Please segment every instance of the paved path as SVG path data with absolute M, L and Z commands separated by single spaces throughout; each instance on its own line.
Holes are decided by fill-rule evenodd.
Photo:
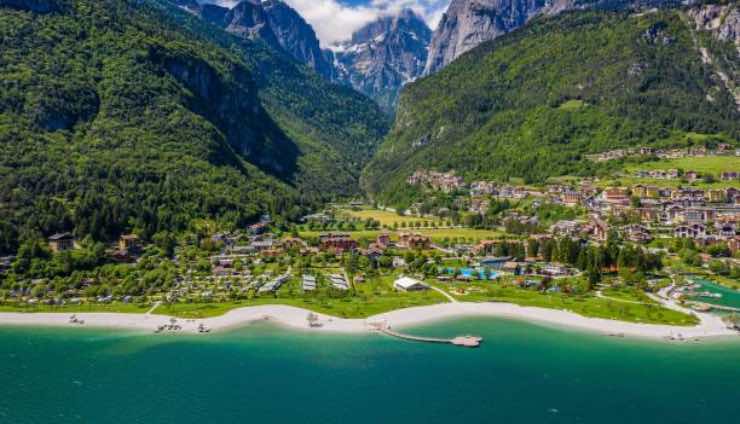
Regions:
M 437 287 L 431 286 L 430 286 L 433 290 L 438 292 L 444 296 L 452 303 L 458 303 L 458 300 L 451 296 L 450 294 L 443 290 Z
M 151 309 L 146 312 L 146 315 L 151 315 L 154 311 L 156 309 L 160 306 L 162 302 L 160 301 L 156 301 L 158 302 L 155 302 Z

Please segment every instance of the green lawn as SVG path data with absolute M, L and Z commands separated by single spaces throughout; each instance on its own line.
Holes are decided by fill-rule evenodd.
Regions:
M 686 171 L 692 170 L 701 173 L 707 173 L 714 174 L 717 178 L 722 171 L 740 171 L 740 157 L 727 155 L 729 156 L 712 156 L 670 159 L 647 162 L 639 164 L 631 164 L 625 168 L 626 171 L 632 173 L 637 170 L 655 170 L 682 169 Z
M 344 210 L 340 212 L 350 215 L 349 216 L 363 220 L 370 218 L 380 222 L 381 225 L 386 226 L 392 226 L 395 222 L 399 225 L 404 222 L 409 223 L 429 221 L 439 221 L 439 218 L 426 218 L 411 216 L 401 216 L 394 212 L 374 209 L 364 209 L 359 211 L 349 210 Z
M 182 318 L 205 318 L 223 315 L 230 310 L 243 307 L 276 304 L 294 306 L 343 318 L 363 318 L 398 309 L 448 302 L 446 298 L 434 290 L 409 293 L 397 292 L 391 287 L 396 274 L 389 274 L 355 284 L 355 291 L 344 294 L 339 294 L 329 289 L 327 283 L 320 278 L 318 292 L 304 295 L 299 287 L 299 279 L 295 278 L 274 295 L 262 295 L 245 300 L 216 302 L 185 302 L 159 306 L 154 314 L 170 315 Z M 636 304 L 600 298 L 593 295 L 575 296 L 560 294 L 545 294 L 498 283 L 482 282 L 441 284 L 434 281 L 434 284 L 445 289 L 461 301 L 479 302 L 492 301 L 513 303 L 519 305 L 568 310 L 585 316 L 644 323 L 683 325 L 693 325 L 697 323 L 696 318 L 655 305 Z M 53 312 L 68 313 L 93 312 L 145 313 L 152 305 L 113 303 L 108 305 L 98 304 L 70 305 L 61 307 L 44 305 L 20 307 L 12 305 L 0 305 L 0 312 Z M 606 290 L 605 295 L 625 300 L 646 301 L 644 294 L 627 290 Z M 321 269 L 313 269 L 316 274 L 324 274 Z
M 506 234 L 505 232 L 493 230 L 487 230 L 468 228 L 451 228 L 449 229 L 423 229 L 415 231 L 427 236 L 431 237 L 433 241 L 440 241 L 446 238 L 450 239 L 462 237 L 466 239 L 472 239 L 477 241 L 498 238 Z
M 663 324 L 686 326 L 696 325 L 699 321 L 696 317 L 675 311 L 656 305 L 645 305 L 622 302 L 599 298 L 594 295 L 577 296 L 561 294 L 545 294 L 537 291 L 490 283 L 463 284 L 463 287 L 475 287 L 466 294 L 460 294 L 455 291 L 451 291 L 454 296 L 461 301 L 482 302 L 490 301 L 514 303 L 523 306 L 530 306 L 554 309 L 567 310 L 584 316 L 640 323 Z M 446 289 L 451 285 L 444 285 Z M 453 286 L 462 286 L 458 284 Z
M 153 305 L 148 305 L 114 302 L 109 304 L 89 303 L 78 305 L 65 305 L 61 306 L 53 305 L 24 305 L 6 304 L 0 305 L 0 312 L 44 313 L 84 313 L 97 312 L 120 313 L 146 313 Z
M 584 102 L 582 100 L 578 100 L 572 99 L 574 100 L 569 100 L 563 103 L 559 106 L 559 109 L 569 111 L 576 110 L 580 109 L 585 106 Z
M 632 288 L 610 288 L 602 291 L 604 296 L 611 298 L 623 300 L 629 302 L 639 302 L 651 304 L 657 304 L 657 302 L 652 299 L 643 292 L 643 291 Z
M 601 188 L 616 186 L 624 186 L 631 187 L 637 185 L 650 185 L 663 188 L 691 187 L 704 190 L 711 189 L 724 189 L 738 186 L 738 182 L 728 181 L 722 181 L 718 180 L 712 183 L 706 183 L 700 180 L 690 184 L 683 182 L 679 179 L 669 180 L 662 179 L 642 178 L 631 176 L 622 176 L 622 177 L 603 178 L 594 185 Z
M 738 181 L 719 181 L 720 173 L 724 171 L 740 171 L 740 157 L 732 156 L 706 156 L 708 157 L 684 158 L 671 159 L 627 165 L 624 170 L 625 176 L 601 180 L 600 186 L 613 185 L 617 180 L 623 185 L 630 186 L 640 184 L 649 184 L 661 187 L 669 187 L 673 188 L 688 185 L 680 179 L 670 180 L 634 177 L 635 172 L 639 170 L 656 170 L 679 169 L 686 171 L 692 170 L 704 174 L 712 174 L 717 180 L 713 183 L 707 184 L 702 179 L 689 185 L 690 186 L 703 189 L 713 189 L 737 187 Z

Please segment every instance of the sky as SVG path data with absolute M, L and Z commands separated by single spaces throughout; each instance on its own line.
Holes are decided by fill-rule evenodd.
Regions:
M 427 24 L 434 29 L 451 0 L 283 0 L 299 12 L 314 28 L 323 46 L 327 47 L 336 42 L 349 39 L 352 33 L 365 24 L 385 14 L 394 13 L 405 7 L 410 7 L 426 20 Z M 239 2 L 239 0 L 202 0 L 202 2 L 215 3 L 230 7 Z

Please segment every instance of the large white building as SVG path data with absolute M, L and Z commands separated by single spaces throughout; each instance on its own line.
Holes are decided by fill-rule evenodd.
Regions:
M 408 277 L 402 277 L 394 281 L 394 288 L 403 291 L 417 291 L 430 289 L 428 285 L 416 279 Z

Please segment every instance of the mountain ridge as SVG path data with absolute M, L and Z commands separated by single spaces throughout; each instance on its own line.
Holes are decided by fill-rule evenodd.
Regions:
M 80 237 L 90 235 L 97 240 L 110 240 L 125 231 L 134 231 L 148 240 L 157 232 L 185 230 L 197 220 L 212 220 L 227 228 L 246 225 L 268 212 L 280 222 L 297 219 L 307 210 L 335 198 L 359 194 L 357 175 L 385 130 L 387 119 L 374 103 L 351 90 L 331 84 L 263 44 L 223 32 L 166 1 L 92 0 L 54 0 L 52 13 L 38 13 L 34 2 L 0 5 L 0 32 L 5 48 L 0 51 L 0 140 L 6 152 L 0 160 L 0 226 L 21 234 L 73 231 Z
M 570 10 L 600 9 L 615 10 L 635 8 L 642 9 L 657 7 L 673 7 L 680 6 L 682 2 L 675 0 L 452 0 L 447 10 L 443 15 L 431 40 L 428 60 L 425 66 L 424 75 L 430 75 L 442 69 L 461 55 L 484 42 L 493 40 L 502 35 L 521 27 L 534 18 L 540 16 L 552 16 Z
M 421 75 L 427 55 L 427 46 L 431 38 L 431 31 L 421 17 L 410 9 L 404 9 L 399 14 L 383 16 L 367 24 L 354 32 L 350 40 L 339 44 L 335 53 L 339 76 L 339 80 L 376 100 L 384 110 L 391 114 L 395 108 L 399 92 L 405 84 L 416 79 Z
M 599 166 L 583 159 L 582 154 L 636 145 L 670 145 L 682 143 L 694 132 L 736 141 L 740 135 L 738 124 L 740 120 L 731 93 L 717 76 L 717 71 L 705 61 L 694 41 L 695 34 L 679 9 L 643 14 L 600 11 L 571 11 L 551 17 L 539 17 L 524 27 L 481 45 L 463 55 L 441 71 L 409 85 L 403 92 L 393 128 L 362 175 L 363 187 L 377 200 L 385 202 L 399 201 L 410 192 L 405 179 L 417 169 L 452 170 L 469 179 L 490 179 L 502 181 L 517 177 L 529 182 L 541 182 L 552 176 L 573 173 L 592 176 Z M 730 60 L 724 72 L 737 78 L 738 56 L 726 56 L 723 46 L 706 44 L 711 56 Z

